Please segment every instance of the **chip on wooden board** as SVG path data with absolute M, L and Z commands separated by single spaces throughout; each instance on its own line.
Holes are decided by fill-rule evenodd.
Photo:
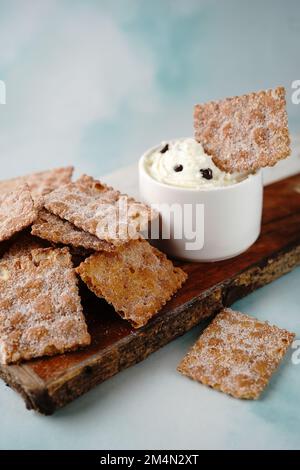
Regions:
M 212 156 L 214 163 L 222 170 L 229 173 L 246 171 L 251 172 L 263 167 L 275 165 L 278 161 L 287 157 L 291 153 L 287 114 L 286 110 L 285 91 L 284 87 L 273 89 L 201 104 L 195 106 L 194 117 L 195 139 L 202 144 L 205 152 Z
M 37 218 L 37 211 L 28 186 L 26 184 L 19 187 L 19 189 L 9 193 L 0 194 L 0 241 L 7 240 L 17 233 L 29 226 Z
M 27 183 L 34 198 L 38 198 L 38 197 L 48 193 L 62 185 L 67 184 L 71 180 L 73 172 L 73 167 L 70 166 L 68 167 L 57 168 L 40 172 L 33 173 L 28 175 L 18 177 L 7 180 L 0 181 L 0 194 L 13 191 L 19 188 L 20 185 Z
M 294 339 L 294 334 L 231 309 L 224 309 L 215 318 L 202 334 L 198 340 L 178 366 L 178 371 L 195 380 L 237 398 L 252 399 L 257 399 L 267 385 L 271 376 L 279 364 Z
M 65 185 L 46 195 L 44 199 L 44 205 L 48 211 L 70 222 L 79 228 L 97 237 L 102 240 L 105 240 L 115 245 L 119 245 L 138 237 L 138 232 L 142 231 L 148 228 L 149 222 L 158 215 L 147 206 L 134 200 L 134 199 L 123 194 L 88 176 L 84 175 L 75 182 Z
M 55 215 L 44 209 L 39 212 L 37 219 L 31 227 L 31 233 L 41 238 L 54 243 L 60 243 L 66 245 L 71 245 L 74 247 L 82 247 L 88 250 L 101 251 L 111 251 L 114 249 L 114 245 L 93 235 L 78 228 L 71 223 Z
M 14 363 L 46 355 L 52 355 L 75 349 L 90 344 L 90 338 L 83 314 L 77 284 L 77 279 L 71 261 L 71 257 L 67 248 L 58 249 L 50 248 L 36 249 L 22 256 L 0 261 L 0 362 L 4 364 Z
M 140 239 L 132 240 L 125 244 L 120 246 L 113 252 L 109 253 L 105 252 L 93 254 L 82 263 L 76 270 L 82 279 L 97 296 L 102 297 L 113 306 L 119 315 L 130 322 L 134 328 L 139 328 L 146 324 L 161 308 L 181 286 L 185 282 L 187 275 L 184 271 L 177 267 L 162 253 L 152 246 L 146 240 Z

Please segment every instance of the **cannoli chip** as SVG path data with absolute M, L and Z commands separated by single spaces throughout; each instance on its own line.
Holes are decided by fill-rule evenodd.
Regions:
M 222 170 L 230 173 L 248 171 L 255 171 L 260 168 L 275 165 L 278 161 L 287 157 L 291 152 L 286 107 L 285 90 L 282 86 L 277 88 L 206 103 L 195 106 L 194 115 L 195 138 L 202 144 L 205 152 L 212 156 L 214 163 Z
M 43 249 L 35 249 L 22 256 L 0 261 L 0 362 L 4 364 L 13 363 L 37 357 L 56 354 L 75 349 L 90 344 L 90 338 L 82 311 L 78 290 L 76 275 L 73 269 L 69 252 L 67 248 L 58 249 L 47 248 Z
M 102 297 L 113 306 L 119 315 L 130 322 L 135 329 L 145 325 L 162 307 L 182 285 L 187 277 L 186 273 L 179 268 L 174 266 L 171 261 L 167 259 L 165 255 L 152 246 L 145 240 L 141 238 L 136 240 L 131 240 L 126 244 L 119 246 L 113 253 L 105 252 L 93 254 L 82 263 L 76 270 L 82 279 L 97 296 Z
M 60 186 L 68 183 L 71 179 L 73 171 L 73 167 L 65 167 L 33 173 L 28 175 L 22 176 L 7 180 L 0 181 L 0 194 L 13 191 L 19 188 L 20 185 L 27 183 L 34 198 L 35 199 L 48 193 L 52 191 Z
M 117 245 L 123 244 L 127 241 L 138 237 L 138 232 L 147 229 L 149 221 L 157 215 L 148 207 L 121 193 L 90 177 L 84 175 L 75 182 L 61 187 L 45 196 L 44 201 L 44 206 L 52 213 L 70 222 L 77 227 L 101 239 Z
M 14 191 L 9 193 L 0 194 L 0 241 L 6 240 L 10 238 L 15 234 L 32 224 L 37 216 L 37 210 L 28 187 L 26 183 Z
M 82 247 L 88 250 L 99 251 L 105 250 L 106 251 L 111 251 L 114 249 L 114 245 L 91 234 L 80 229 L 71 223 L 55 215 L 44 209 L 39 212 L 37 219 L 31 227 L 31 233 L 41 238 L 54 243 L 59 243 L 67 245 L 71 245 L 74 247 Z
M 230 309 L 223 309 L 215 318 L 202 334 L 198 340 L 178 366 L 178 371 L 195 380 L 237 398 L 252 399 L 257 399 L 267 385 L 271 376 L 279 364 L 293 340 L 295 334 Z

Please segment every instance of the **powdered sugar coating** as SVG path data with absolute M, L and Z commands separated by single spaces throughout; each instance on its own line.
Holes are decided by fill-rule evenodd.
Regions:
M 28 186 L 25 184 L 15 191 L 8 193 L 0 194 L 0 242 L 8 239 L 18 232 L 29 226 L 34 221 L 37 216 L 37 211 L 30 193 Z
M 196 343 L 178 366 L 179 372 L 193 379 L 237 398 L 254 399 L 258 398 L 292 342 L 295 335 L 287 331 L 230 309 L 223 309 L 204 331 Z
M 25 182 L 29 187 L 34 199 L 38 199 L 40 195 L 41 196 L 48 193 L 62 185 L 67 184 L 71 179 L 73 171 L 73 167 L 69 166 L 30 174 L 7 180 L 0 181 L 0 194 L 13 191 L 19 188 L 19 186 L 24 184 Z
M 63 186 L 44 197 L 44 205 L 46 209 L 62 218 L 67 220 L 79 228 L 101 239 L 117 245 L 124 243 L 130 239 L 136 238 L 139 231 L 147 228 L 149 221 L 153 218 L 153 214 L 150 208 L 119 192 L 88 176 L 84 175 L 74 183 Z
M 228 172 L 254 171 L 262 167 L 275 165 L 279 160 L 287 157 L 291 152 L 286 109 L 285 90 L 282 86 L 278 88 L 207 103 L 195 105 L 194 116 L 195 138 L 202 144 L 205 152 L 211 155 L 215 164 L 222 170 Z
M 51 355 L 69 350 L 72 350 L 90 343 L 90 339 L 83 314 L 78 292 L 76 276 L 72 267 L 71 258 L 67 248 L 59 249 L 47 248 L 43 249 L 35 249 L 23 256 L 10 258 L 0 262 L 0 361 L 4 364 L 13 363 L 24 360 L 45 355 Z
M 96 253 L 87 258 L 76 270 L 86 284 L 97 296 L 105 298 L 107 302 L 111 303 L 119 315 L 128 321 L 136 328 L 143 326 L 150 320 L 182 285 L 187 277 L 186 273 L 179 268 L 173 266 L 172 262 L 167 259 L 165 255 L 153 247 L 145 239 L 137 239 L 118 247 L 113 253 Z
M 114 248 L 113 244 L 103 240 L 101 240 L 95 236 L 78 228 L 69 222 L 55 215 L 44 209 L 39 212 L 37 220 L 34 223 L 31 228 L 31 232 L 32 234 L 54 243 L 61 243 L 67 245 L 71 245 L 75 247 L 83 247 L 88 250 L 101 251 L 103 250 L 108 251 L 112 251 Z

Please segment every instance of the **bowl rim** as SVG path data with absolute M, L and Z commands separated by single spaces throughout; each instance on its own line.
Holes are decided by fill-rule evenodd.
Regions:
M 161 182 L 152 177 L 146 170 L 145 165 L 145 161 L 147 157 L 161 146 L 164 141 L 163 142 L 152 147 L 145 151 L 139 159 L 138 165 L 139 167 L 139 177 L 141 173 L 150 181 L 154 184 L 160 187 L 167 189 L 171 191 L 189 192 L 202 193 L 206 192 L 207 193 L 214 191 L 224 191 L 233 190 L 233 188 L 238 188 L 243 185 L 249 184 L 251 182 L 255 179 L 259 179 L 262 180 L 262 170 L 261 168 L 250 174 L 244 179 L 236 183 L 225 185 L 227 186 L 213 186 L 210 188 L 188 188 L 180 186 L 171 185 L 166 183 Z M 186 139 L 187 137 L 183 138 L 171 139 L 165 142 L 172 142 Z

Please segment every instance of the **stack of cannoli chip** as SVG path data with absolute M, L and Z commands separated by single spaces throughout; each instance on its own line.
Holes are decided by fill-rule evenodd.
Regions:
M 41 217 L 47 220 L 47 226 L 37 222 L 32 229 L 32 233 L 52 241 L 75 244 L 91 248 L 96 252 L 86 259 L 76 270 L 91 291 L 111 304 L 119 315 L 130 322 L 135 329 L 145 325 L 162 307 L 180 287 L 186 279 L 186 274 L 179 268 L 175 268 L 165 255 L 153 247 L 139 235 L 139 232 L 147 228 L 149 223 L 156 215 L 150 208 L 88 176 L 84 175 L 75 182 L 67 184 L 44 196 L 44 209 Z M 55 219 L 66 225 L 64 229 L 55 230 L 57 237 L 55 241 L 50 225 L 55 226 Z
M 0 182 L 0 241 L 3 248 L 0 263 L 0 363 L 9 364 L 42 356 L 62 353 L 88 345 L 90 341 L 77 286 L 77 273 L 92 292 L 113 305 L 117 313 L 135 328 L 143 327 L 162 307 L 180 287 L 187 277 L 181 269 L 173 266 L 166 256 L 150 245 L 140 234 L 156 216 L 150 208 L 88 176 L 84 175 L 75 182 L 71 181 L 72 168 L 62 168 Z

